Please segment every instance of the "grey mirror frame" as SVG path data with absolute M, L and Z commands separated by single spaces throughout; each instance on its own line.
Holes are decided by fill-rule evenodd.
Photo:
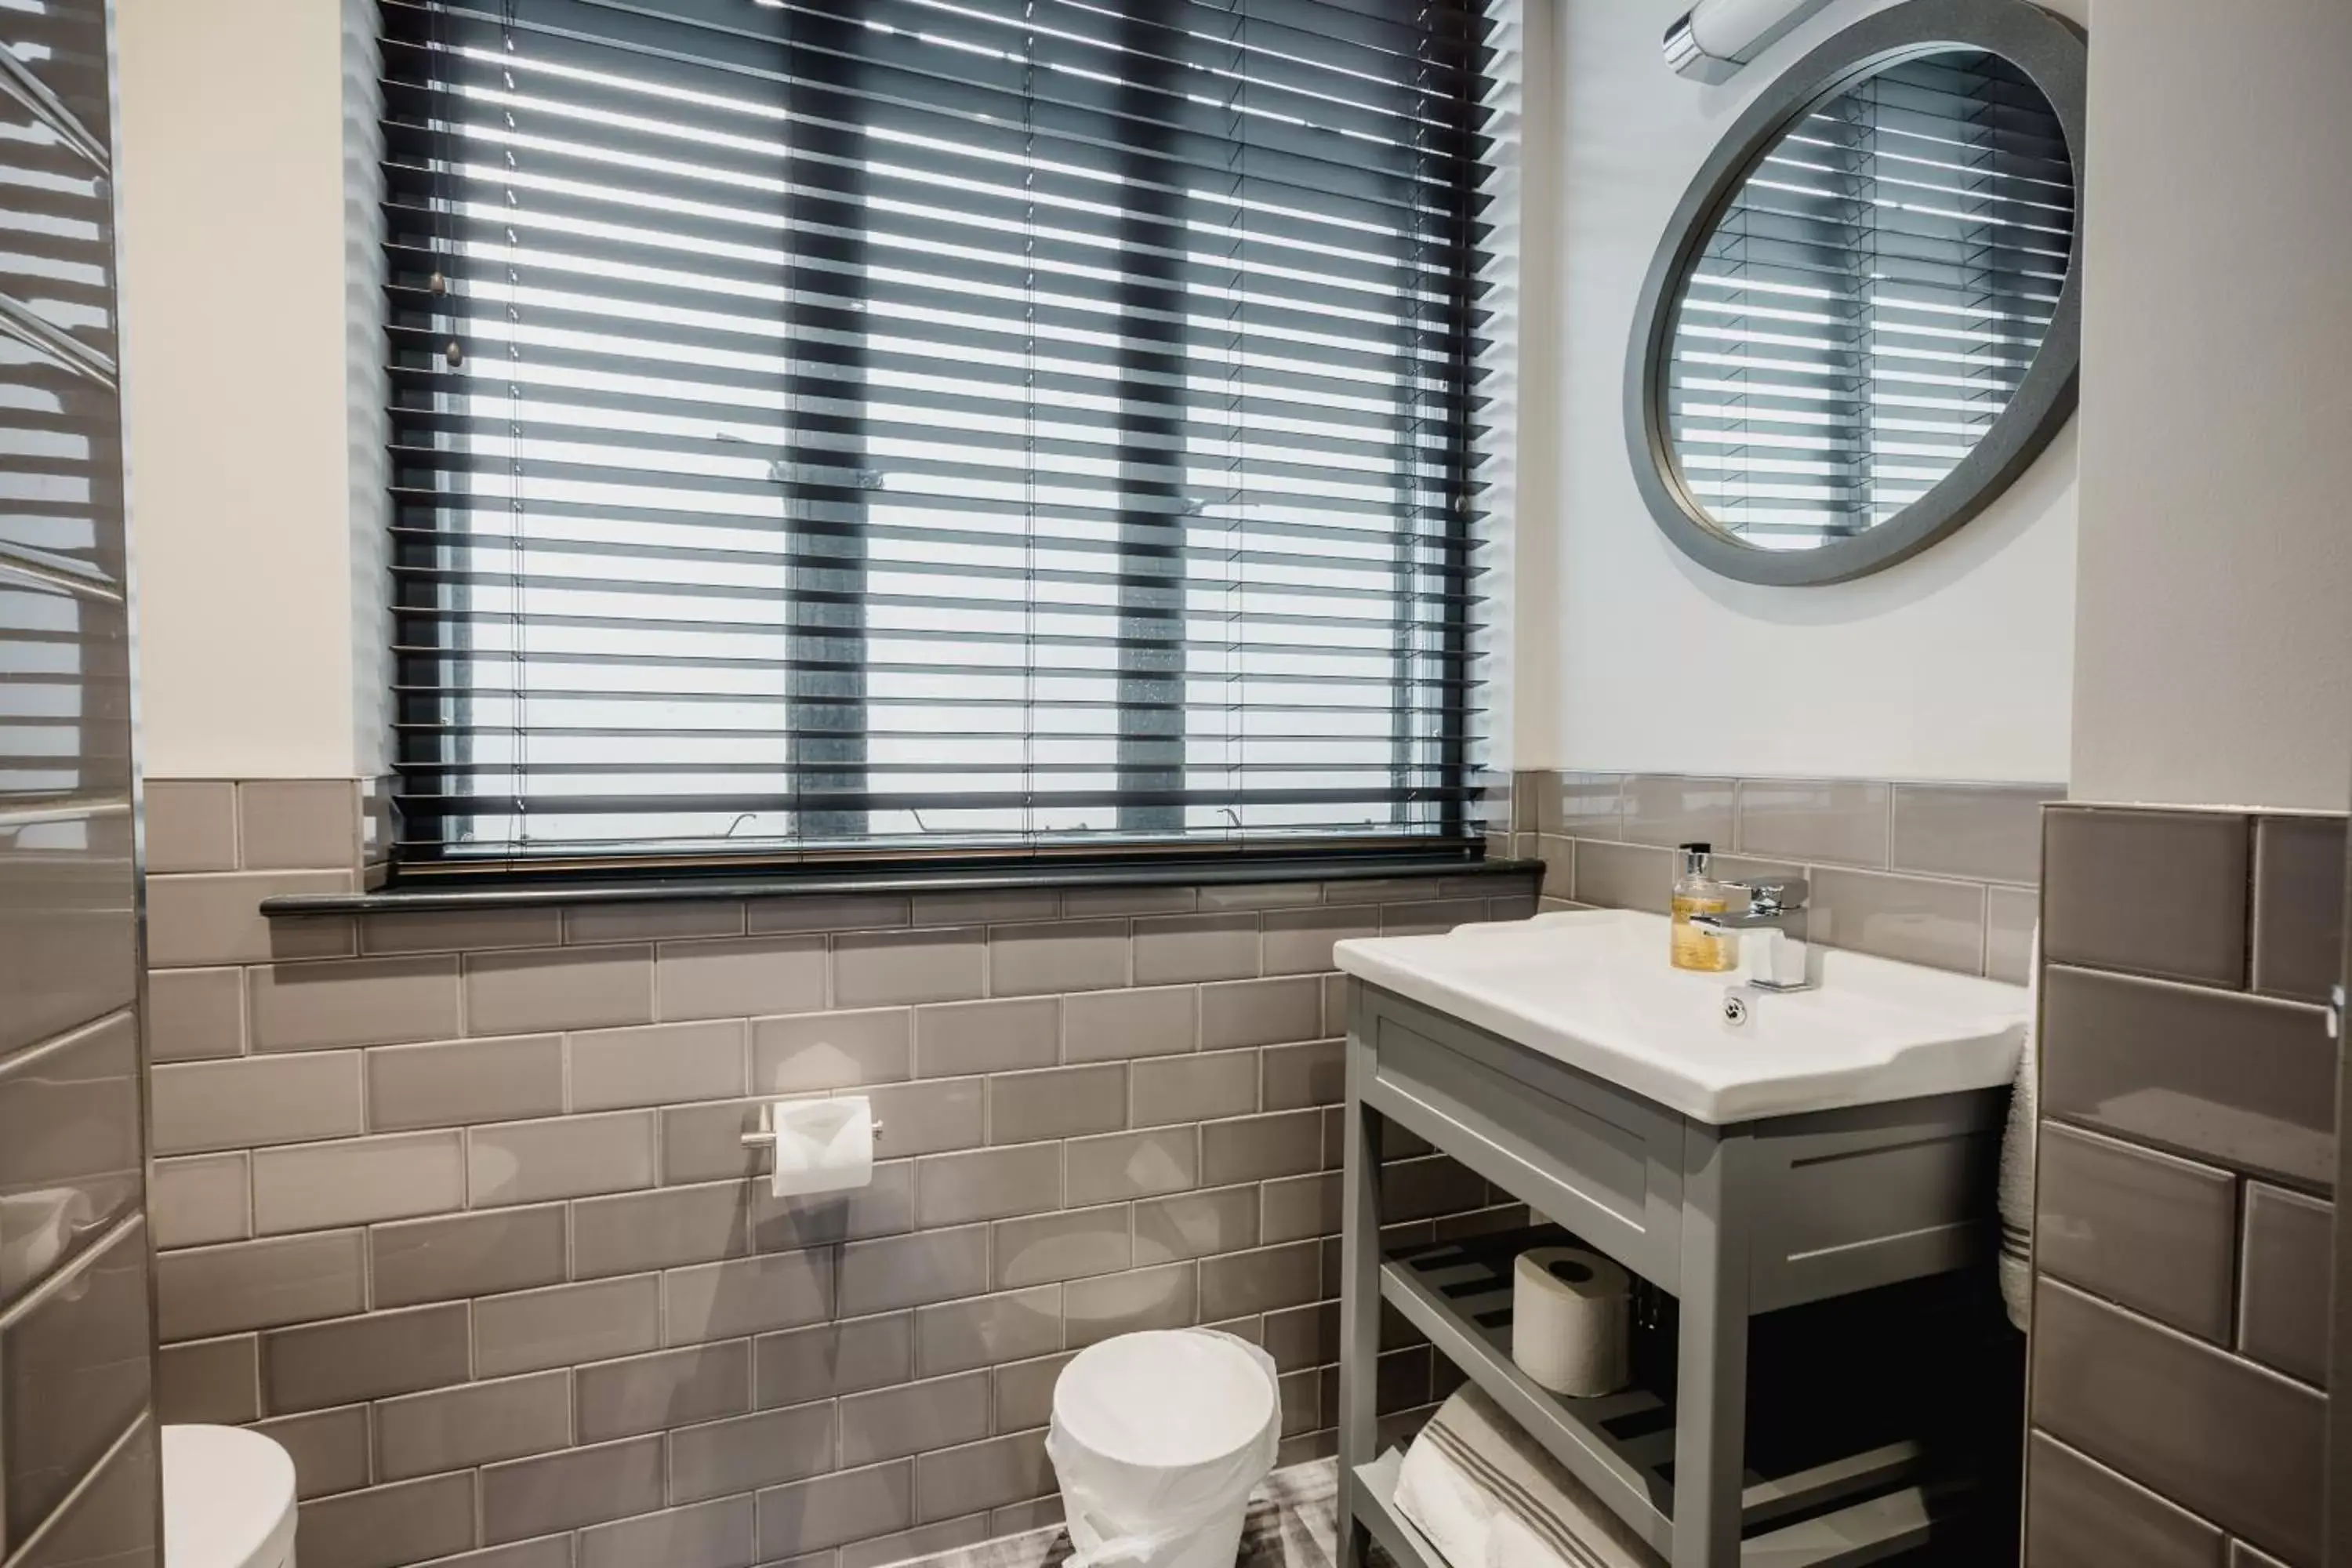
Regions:
M 1733 122 L 1676 207 L 1642 288 L 1627 364 L 1624 395 L 1626 434 L 1637 484 L 1660 529 L 1688 556 L 1721 575 L 1753 584 L 1792 586 L 1842 583 L 1894 565 L 1929 547 L 1974 518 L 2029 467 L 2062 428 L 2076 405 L 2080 348 L 2086 37 L 2071 23 L 2023 0 L 1904 0 L 1841 31 L 1789 68 Z M 2075 172 L 2077 213 L 2068 272 L 2042 346 L 2009 405 L 1969 454 L 1924 496 L 1869 531 L 1807 551 L 1770 551 L 1745 544 L 1709 521 L 1682 483 L 1664 428 L 1663 387 L 1679 281 L 1755 164 L 1798 118 L 1899 58 L 1954 47 L 1986 49 L 2022 70 L 2049 100 L 2063 130 Z

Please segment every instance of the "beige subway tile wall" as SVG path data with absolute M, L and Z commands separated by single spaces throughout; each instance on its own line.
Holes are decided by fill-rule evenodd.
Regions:
M 1265 1344 L 1283 1370 L 1287 1458 L 1328 1452 L 1335 1344 L 1342 989 L 1330 971 L 1335 940 L 1533 914 L 1534 878 L 1492 874 L 1362 882 L 792 900 L 264 921 L 250 907 L 261 893 L 364 885 L 371 802 L 356 783 L 158 784 L 152 881 L 162 1413 L 166 1420 L 261 1421 L 294 1452 L 304 1499 L 299 1552 L 341 1568 L 399 1568 L 497 1547 L 500 1564 L 865 1567 L 1052 1521 L 1054 1484 L 1041 1447 L 1054 1376 L 1076 1349 L 1130 1328 L 1213 1323 Z M 761 1098 L 856 1089 L 871 1095 L 885 1132 L 872 1186 L 840 1198 L 774 1199 L 740 1141 Z M 1523 1218 L 1467 1171 L 1415 1150 L 1389 1172 L 1409 1228 L 1433 1237 Z M 1426 1348 L 1399 1341 L 1382 1368 L 1385 1405 L 1406 1413 L 1444 1394 Z
M 2063 786 L 1972 785 L 1949 784 L 1533 772 L 1517 774 L 1512 792 L 1513 853 L 1544 861 L 1543 908 L 1613 907 L 1664 912 L 1676 868 L 1675 847 L 1689 840 L 1711 843 L 1717 875 L 1735 878 L 1774 873 L 1801 875 L 1811 881 L 1811 935 L 1825 944 L 2022 984 L 2026 980 L 2040 876 L 2042 807 L 2065 795 Z
M 2319 1565 L 2336 1054 L 2318 997 L 2342 954 L 2346 818 L 2063 805 L 2047 815 L 2041 1112 L 2025 1568 L 2098 1563 L 2221 1563 Z

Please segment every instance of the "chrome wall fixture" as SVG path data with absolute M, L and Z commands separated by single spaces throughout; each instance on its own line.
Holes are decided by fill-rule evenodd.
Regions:
M 1829 0 L 1702 0 L 1668 28 L 1663 45 L 1666 64 L 1677 74 L 1707 83 L 1725 82 L 1805 18 L 1822 8 Z

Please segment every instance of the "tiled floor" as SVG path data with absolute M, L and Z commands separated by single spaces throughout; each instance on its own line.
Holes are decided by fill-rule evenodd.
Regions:
M 1235 1568 L 1333 1568 L 1336 1533 L 1336 1461 L 1327 1458 L 1275 1471 L 1253 1496 Z M 1058 1568 L 1072 1553 L 1066 1530 L 1057 1525 L 919 1559 L 903 1568 Z

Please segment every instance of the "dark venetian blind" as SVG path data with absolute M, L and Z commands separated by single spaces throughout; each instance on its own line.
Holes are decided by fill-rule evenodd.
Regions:
M 1471 473 L 1480 38 L 1475 15 L 1415 0 L 519 0 L 478 5 L 383 0 L 401 859 L 413 868 L 712 856 L 760 860 L 1466 839 L 1475 833 L 1478 576 Z

